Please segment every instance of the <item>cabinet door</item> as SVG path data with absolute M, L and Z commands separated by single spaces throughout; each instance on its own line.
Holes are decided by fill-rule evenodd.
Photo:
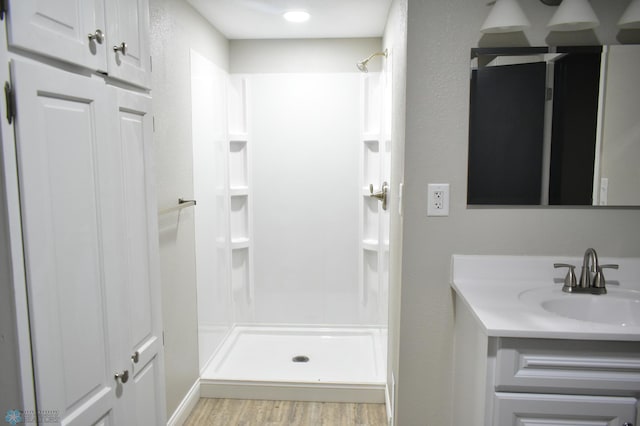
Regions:
M 118 135 L 112 139 L 118 142 L 120 171 L 118 180 L 121 187 L 121 197 L 118 201 L 120 228 L 117 238 L 122 246 L 122 288 L 119 318 L 123 321 L 121 347 L 123 352 L 121 357 L 129 361 L 132 375 L 129 383 L 124 386 L 123 402 L 131 424 L 165 424 L 164 373 L 158 248 L 157 207 L 154 190 L 151 100 L 148 96 L 110 87 L 110 94 L 115 106 Z
M 151 62 L 149 48 L 149 11 L 148 0 L 107 0 L 106 8 L 108 27 L 108 71 L 110 76 L 149 89 L 151 81 L 150 73 L 151 69 Z M 124 53 L 121 49 L 125 46 Z
M 621 426 L 626 422 L 633 423 L 636 417 L 636 406 L 637 400 L 634 398 L 558 395 L 506 393 L 496 393 L 494 418 L 493 425 L 498 426 Z
M 104 0 L 9 0 L 8 37 L 9 45 L 47 56 L 56 58 L 95 70 L 106 71 L 107 67 L 105 50 L 106 40 L 100 41 L 95 39 L 91 40 L 88 34 L 94 34 L 98 31 L 105 32 Z
M 114 378 L 113 360 L 116 355 L 114 336 L 117 332 L 112 291 L 119 283 L 111 273 L 117 266 L 116 252 L 111 236 L 117 231 L 104 209 L 106 201 L 113 198 L 116 188 L 110 183 L 108 165 L 103 159 L 108 158 L 107 119 L 110 113 L 104 82 L 60 71 L 47 66 L 13 61 L 13 70 L 17 109 L 15 128 L 27 282 L 36 395 L 39 410 L 48 411 L 63 424 L 75 425 L 100 424 L 118 424 L 115 411 L 117 382 Z

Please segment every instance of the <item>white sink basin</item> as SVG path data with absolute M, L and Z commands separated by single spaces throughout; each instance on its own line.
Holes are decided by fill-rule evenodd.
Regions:
M 520 294 L 520 299 L 526 303 L 536 304 L 548 312 L 572 319 L 591 322 L 624 326 L 640 326 L 640 292 L 633 290 L 608 289 L 608 294 L 600 295 L 565 293 L 558 289 L 544 288 L 539 288 L 525 291 Z

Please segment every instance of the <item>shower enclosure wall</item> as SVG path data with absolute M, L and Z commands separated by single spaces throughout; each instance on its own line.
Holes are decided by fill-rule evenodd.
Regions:
M 386 365 L 388 218 L 379 201 L 368 196 L 370 183 L 378 190 L 383 181 L 389 181 L 390 124 L 387 106 L 390 95 L 385 83 L 387 72 L 358 73 L 353 59 L 353 72 L 301 72 L 227 74 L 192 50 L 192 82 L 195 197 L 198 201 L 196 212 L 196 236 L 201 395 L 210 396 L 383 402 Z

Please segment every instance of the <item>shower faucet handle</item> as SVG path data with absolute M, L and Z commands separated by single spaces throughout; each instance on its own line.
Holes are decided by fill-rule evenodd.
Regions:
M 388 186 L 389 186 L 387 182 L 386 181 L 382 183 L 382 185 L 380 191 L 374 193 L 374 189 L 373 184 L 370 184 L 369 188 L 370 192 L 370 196 L 371 198 L 375 198 L 381 201 L 383 210 L 387 211 L 387 206 Z

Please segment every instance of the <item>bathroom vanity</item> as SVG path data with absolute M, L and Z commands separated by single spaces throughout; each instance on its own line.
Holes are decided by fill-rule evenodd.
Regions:
M 455 296 L 455 364 L 453 425 L 529 426 L 534 425 L 575 425 L 630 426 L 640 424 L 639 408 L 640 390 L 640 259 L 602 259 L 601 263 L 616 263 L 620 270 L 606 271 L 607 294 L 601 295 L 567 293 L 562 291 L 565 271 L 554 269 L 554 263 L 565 263 L 580 266 L 582 258 L 511 256 L 455 256 L 452 261 L 452 286 Z

